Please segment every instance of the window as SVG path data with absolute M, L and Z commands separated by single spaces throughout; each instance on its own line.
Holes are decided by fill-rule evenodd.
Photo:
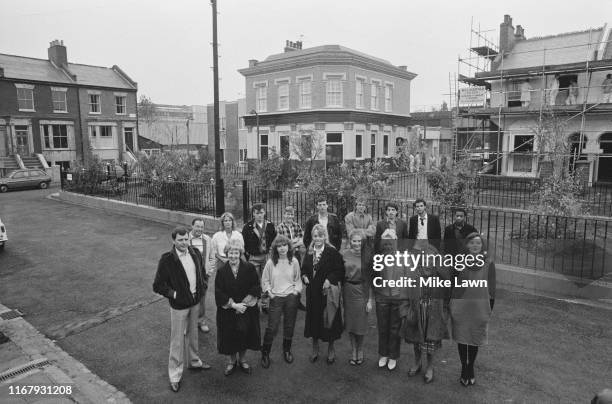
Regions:
M 326 107 L 342 107 L 342 76 L 328 76 L 326 84 Z
M 280 155 L 282 158 L 289 159 L 290 157 L 290 145 L 289 136 L 287 135 L 281 135 L 280 138 Z
M 285 81 L 286 82 L 280 82 L 278 85 L 278 110 L 288 110 L 289 108 L 289 83 Z
M 267 160 L 268 158 L 268 135 L 266 134 L 261 134 L 260 137 L 260 152 L 261 160 Z
M 116 112 L 116 114 L 126 114 L 126 96 L 115 96 Z
M 364 95 L 365 79 L 361 78 L 357 78 L 356 83 L 356 108 L 364 108 Z
M 371 145 L 370 156 L 373 160 L 376 156 L 376 133 L 372 133 L 371 136 Z
M 43 125 L 43 129 L 44 145 L 46 149 L 68 149 L 68 134 L 67 125 L 57 124 L 50 124 L 48 125 Z
M 306 78 L 300 78 L 298 82 L 299 94 L 299 108 L 311 108 L 311 83 L 312 81 L 310 77 Z
M 34 111 L 34 107 L 33 92 L 34 86 L 25 84 L 16 84 L 17 91 L 17 95 L 18 107 L 20 111 Z
M 358 158 L 362 158 L 362 140 L 363 136 L 361 134 L 357 134 L 356 136 L 356 140 L 355 149 L 356 150 L 355 157 Z
M 67 97 L 66 99 L 67 89 L 63 88 L 51 87 L 52 96 L 53 110 L 55 112 L 67 112 Z
M 255 88 L 256 88 L 256 108 L 257 112 L 266 112 L 267 110 L 267 87 L 266 83 L 262 83 L 264 84 L 257 84 Z
M 97 114 L 101 113 L 100 102 L 100 94 L 89 94 L 89 113 L 93 113 Z
M 385 111 L 387 112 L 391 112 L 392 110 L 392 98 L 393 88 L 392 84 L 386 84 L 385 87 Z
M 327 143 L 342 143 L 342 133 L 327 133 L 326 137 Z
M 379 83 L 374 81 L 371 83 L 370 108 L 373 110 L 378 110 L 379 108 Z
M 99 133 L 100 137 L 112 137 L 112 126 L 99 126 Z
M 240 149 L 239 152 L 239 161 L 242 162 L 247 160 L 247 149 Z
M 389 154 L 389 135 L 385 134 L 384 136 L 383 134 L 383 154 L 384 156 L 388 156 Z
M 514 172 L 523 172 L 528 173 L 532 172 L 533 164 L 533 157 L 532 153 L 534 149 L 534 135 L 514 135 L 514 145 L 513 150 L 514 154 L 513 169 Z
M 512 81 L 508 83 L 507 103 L 508 101 L 507 107 L 519 107 L 522 105 L 521 100 L 521 92 L 520 87 L 521 83 L 517 81 Z
M 54 165 L 59 166 L 64 170 L 66 170 L 70 169 L 70 161 L 57 161 L 57 159 L 54 163 Z

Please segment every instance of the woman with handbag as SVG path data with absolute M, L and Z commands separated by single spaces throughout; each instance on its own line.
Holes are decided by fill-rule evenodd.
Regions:
M 340 338 L 343 330 L 340 306 L 340 293 L 339 288 L 345 275 L 345 270 L 342 255 L 329 243 L 327 229 L 323 224 L 316 224 L 312 229 L 312 239 L 308 252 L 305 256 L 302 268 L 302 280 L 306 287 L 306 313 L 304 334 L 306 338 L 312 338 L 312 354 L 309 360 L 313 363 L 318 360 L 319 346 L 319 339 L 328 342 L 328 349 L 327 364 L 333 364 L 335 359 L 334 341 Z
M 448 326 L 448 305 L 450 297 L 450 288 L 441 287 L 425 281 L 431 278 L 439 278 L 443 280 L 451 280 L 450 271 L 440 266 L 436 266 L 434 260 L 430 257 L 438 255 L 437 249 L 432 246 L 427 246 L 424 251 L 419 253 L 429 257 L 425 262 L 420 264 L 413 273 L 416 280 L 415 287 L 411 288 L 413 294 L 407 307 L 403 309 L 404 321 L 403 334 L 406 342 L 414 344 L 415 365 L 409 369 L 408 376 L 416 376 L 422 370 L 422 355 L 426 354 L 427 361 L 423 378 L 425 383 L 431 383 L 434 378 L 434 368 L 435 354 L 442 345 L 442 339 L 449 339 Z
M 253 265 L 240 259 L 244 251 L 243 243 L 237 239 L 230 239 L 224 249 L 228 260 L 218 271 L 215 280 L 215 298 L 217 306 L 217 344 L 219 353 L 227 355 L 228 361 L 224 373 L 227 377 L 232 374 L 238 365 L 244 373 L 251 374 L 251 368 L 245 359 L 246 349 L 260 351 L 260 334 L 259 313 L 257 302 L 261 294 L 261 288 L 258 275 Z
M 477 233 L 470 233 L 465 240 L 467 254 L 476 256 L 480 254 L 484 255 L 484 265 L 472 265 L 461 271 L 456 272 L 456 283 L 461 286 L 464 281 L 486 280 L 486 286 L 458 287 L 453 288 L 450 306 L 450 310 L 452 325 L 452 335 L 458 346 L 458 350 L 462 367 L 460 382 L 465 387 L 475 384 L 474 366 L 479 346 L 487 344 L 488 326 L 494 304 L 496 284 L 495 269 L 494 263 L 487 258 L 482 237 Z

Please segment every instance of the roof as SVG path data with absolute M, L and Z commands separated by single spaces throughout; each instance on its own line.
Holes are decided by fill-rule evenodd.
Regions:
M 587 58 L 593 60 L 600 40 L 603 33 L 603 27 L 599 28 L 542 37 L 536 37 L 516 42 L 511 51 L 504 54 L 503 61 L 503 70 L 546 65 L 554 65 L 567 64 L 579 62 L 585 62 Z M 498 65 L 497 68 L 501 69 L 500 56 L 496 60 Z
M 124 76 L 113 68 L 86 65 L 80 64 L 68 63 L 67 71 L 45 59 L 39 59 L 13 55 L 4 54 L 0 54 L 0 67 L 4 69 L 4 77 L 14 79 L 55 83 L 60 84 L 78 84 L 86 86 L 106 87 L 130 90 L 136 89 L 135 85 L 130 82 L 129 78 Z M 72 74 L 76 76 L 76 81 L 69 75 Z
M 389 61 L 371 56 L 361 52 L 339 45 L 324 45 L 305 49 L 290 51 L 269 56 L 263 62 L 287 59 L 309 55 L 322 52 L 343 52 L 378 61 L 380 63 L 395 67 Z
M 163 149 L 163 145 L 151 139 L 145 137 L 141 135 L 138 135 L 138 148 L 139 150 L 150 149 Z

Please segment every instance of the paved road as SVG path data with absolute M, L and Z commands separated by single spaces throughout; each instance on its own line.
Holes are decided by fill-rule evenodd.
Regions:
M 479 352 L 477 368 L 478 384 L 465 390 L 458 382 L 460 366 L 455 346 L 447 340 L 438 357 L 434 384 L 425 386 L 420 378 L 409 379 L 406 374 L 412 348 L 403 343 L 399 369 L 394 373 L 376 370 L 376 333 L 373 315 L 370 320 L 371 331 L 366 339 L 366 363 L 359 369 L 348 365 L 349 344 L 346 335 L 337 345 L 337 364 L 330 366 L 321 361 L 313 365 L 307 361 L 309 345 L 303 337 L 303 313 L 299 316 L 294 350 L 297 362 L 289 366 L 281 360 L 280 335 L 274 348 L 272 368 L 265 370 L 257 366 L 257 353 L 249 353 L 255 367 L 253 376 L 236 374 L 226 379 L 222 374 L 223 358 L 217 354 L 214 330 L 200 339 L 201 356 L 213 365 L 213 371 L 186 374 L 181 391 L 177 396 L 168 390 L 166 373 L 169 332 L 168 304 L 151 293 L 151 284 L 159 254 L 169 247 L 169 226 L 46 199 L 50 191 L 35 190 L 0 194 L 0 216 L 8 228 L 10 241 L 0 259 L 0 302 L 24 312 L 27 320 L 94 372 L 124 392 L 135 402 L 289 402 L 583 402 L 610 381 L 612 350 L 612 324 L 609 311 L 516 293 L 500 292 L 491 326 L 490 345 Z

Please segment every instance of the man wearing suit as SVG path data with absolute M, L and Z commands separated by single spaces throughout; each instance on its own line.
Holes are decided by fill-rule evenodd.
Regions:
M 315 224 L 320 224 L 326 226 L 328 233 L 328 237 L 329 243 L 335 247 L 337 251 L 340 251 L 342 240 L 342 225 L 338 217 L 334 214 L 328 212 L 327 198 L 324 196 L 319 196 L 317 199 L 317 214 L 310 217 L 306 222 L 304 229 L 304 235 L 303 239 L 306 250 L 310 249 L 310 244 L 312 240 L 312 230 Z
M 375 239 L 375 252 L 380 253 L 381 249 L 380 242 L 381 238 L 387 238 L 401 240 L 407 240 L 409 237 L 407 223 L 398 217 L 399 209 L 397 203 L 390 202 L 385 205 L 385 210 L 386 218 L 378 222 L 376 226 Z
M 171 391 L 178 392 L 183 371 L 185 351 L 187 351 L 190 369 L 198 370 L 205 369 L 210 369 L 210 366 L 202 362 L 198 353 L 198 327 L 199 305 L 204 287 L 204 278 L 202 272 L 202 258 L 198 249 L 189 246 L 189 235 L 187 229 L 183 227 L 179 227 L 172 232 L 173 248 L 161 256 L 153 285 L 153 291 L 169 299 L 171 310 L 171 336 L 168 371 Z M 189 341 L 186 347 L 185 340 Z
M 467 213 L 465 208 L 461 207 L 452 209 L 454 219 L 454 223 L 445 227 L 444 234 L 444 245 L 443 249 L 445 254 L 455 255 L 461 253 L 464 247 L 464 239 L 471 233 L 478 232 L 475 227 L 467 223 L 466 222 Z
M 439 218 L 434 215 L 429 215 L 426 210 L 426 202 L 422 199 L 418 198 L 413 205 L 417 214 L 411 217 L 409 221 L 409 227 L 408 238 L 411 240 L 416 240 L 413 247 L 418 248 L 426 242 L 435 247 L 439 252 L 441 241 L 441 228 Z

